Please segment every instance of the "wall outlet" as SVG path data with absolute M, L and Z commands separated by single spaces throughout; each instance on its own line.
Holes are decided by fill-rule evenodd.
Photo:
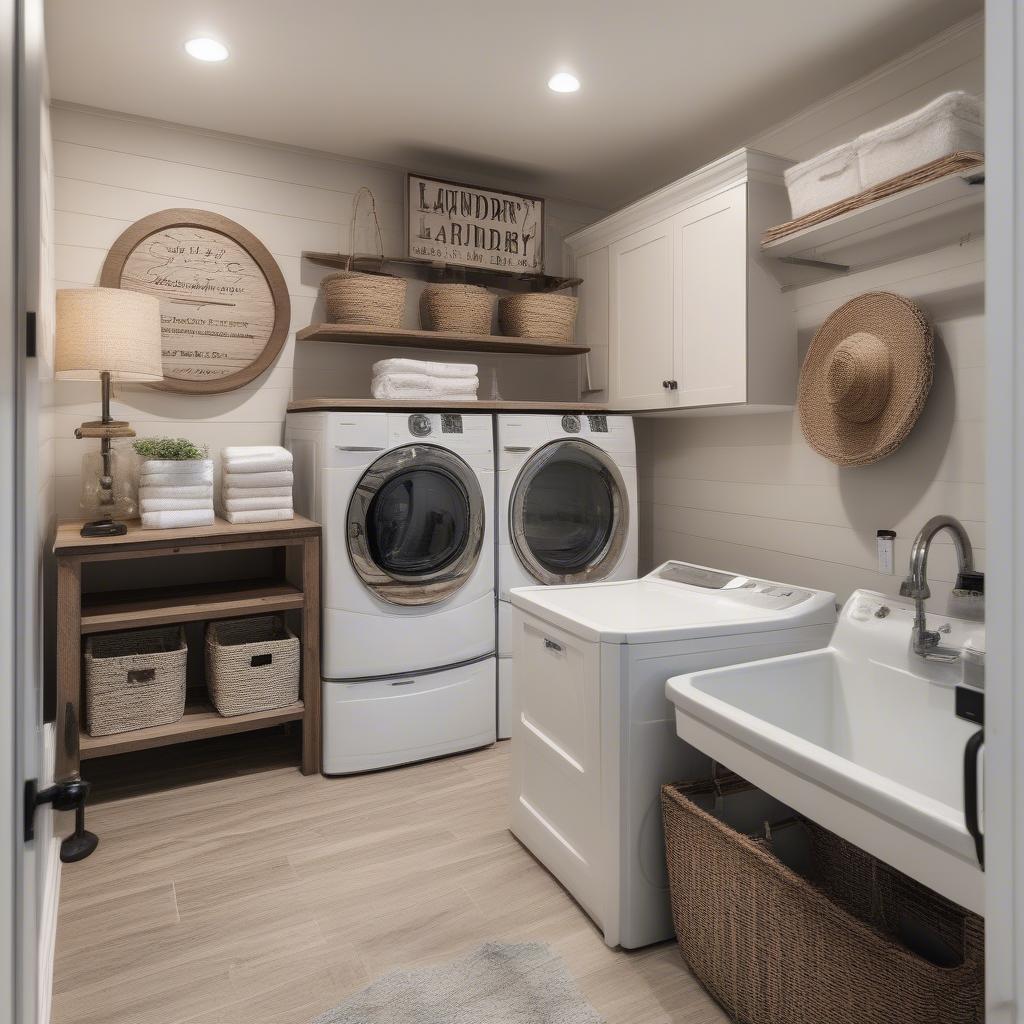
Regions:
M 895 571 L 894 564 L 894 543 L 896 535 L 895 531 L 889 530 L 878 530 L 876 535 L 877 541 L 877 570 L 879 574 L 894 575 Z

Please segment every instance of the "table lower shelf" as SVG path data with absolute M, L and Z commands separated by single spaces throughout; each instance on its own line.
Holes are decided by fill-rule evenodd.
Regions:
M 92 737 L 84 732 L 80 734 L 80 758 L 84 760 L 235 733 L 261 729 L 288 722 L 302 720 L 306 711 L 301 701 L 284 707 L 250 714 L 227 717 L 222 716 L 208 703 L 188 704 L 183 719 L 174 723 L 105 736 Z

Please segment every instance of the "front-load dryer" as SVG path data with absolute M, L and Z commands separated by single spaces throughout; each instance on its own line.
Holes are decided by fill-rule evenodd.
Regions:
M 295 509 L 322 524 L 322 597 L 323 761 L 326 774 L 341 774 L 404 763 L 484 745 L 495 739 L 494 496 L 494 454 L 491 416 L 474 413 L 329 411 L 288 413 L 285 440 L 295 459 Z
M 630 416 L 567 413 L 563 414 L 499 414 L 496 419 L 498 461 L 498 737 L 510 738 L 515 710 L 515 689 L 512 645 L 510 591 L 517 587 L 634 579 L 638 571 L 637 480 L 636 450 L 633 421 Z

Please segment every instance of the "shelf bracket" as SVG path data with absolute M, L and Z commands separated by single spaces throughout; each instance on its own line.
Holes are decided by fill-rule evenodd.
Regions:
M 794 256 L 783 256 L 778 258 L 779 262 L 783 262 L 792 265 L 809 267 L 828 270 L 841 273 L 848 273 L 851 268 L 849 265 L 832 262 L 825 260 Z

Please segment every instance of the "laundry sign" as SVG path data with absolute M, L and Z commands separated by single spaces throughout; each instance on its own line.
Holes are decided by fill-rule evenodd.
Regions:
M 543 200 L 535 197 L 491 190 L 445 180 L 409 174 L 407 178 L 408 255 L 414 258 L 451 264 L 526 274 L 543 272 Z

